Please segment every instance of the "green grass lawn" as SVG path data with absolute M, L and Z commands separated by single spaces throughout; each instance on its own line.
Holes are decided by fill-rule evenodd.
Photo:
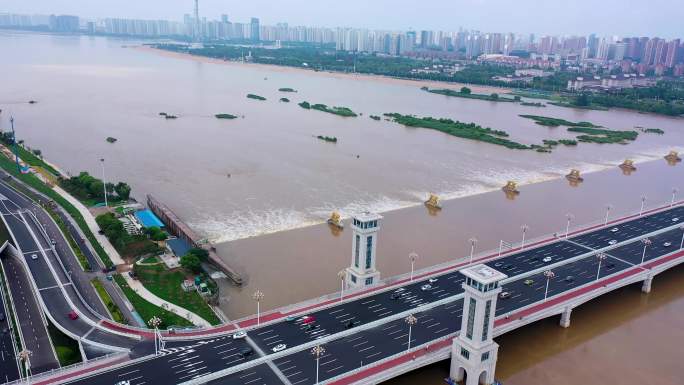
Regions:
M 195 291 L 186 292 L 182 289 L 181 284 L 187 276 L 182 269 L 169 270 L 163 265 L 136 265 L 135 272 L 137 276 L 147 289 L 159 297 L 165 300 L 187 309 L 192 312 L 202 317 L 213 325 L 217 325 L 221 323 L 220 319 L 216 315 L 203 298 Z
M 194 325 L 186 319 L 169 311 L 163 309 L 147 301 L 136 293 L 134 290 L 129 287 L 124 278 L 120 274 L 114 275 L 114 279 L 138 313 L 146 322 L 155 316 L 159 317 L 162 321 L 160 328 L 164 329 L 173 326 L 181 326 L 185 327 L 192 326 Z
M 112 316 L 113 320 L 119 323 L 127 324 L 128 323 L 126 319 L 120 309 L 114 301 L 106 290 L 103 284 L 98 278 L 95 278 L 90 281 L 96 291 L 103 302 Z
M 82 360 L 77 341 L 64 334 L 49 321 L 48 322 L 48 331 L 50 335 L 50 338 L 57 354 L 57 356 L 61 366 L 66 366 L 75 364 L 81 362 Z

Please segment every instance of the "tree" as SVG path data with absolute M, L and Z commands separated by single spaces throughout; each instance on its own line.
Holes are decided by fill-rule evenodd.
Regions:
M 147 228 L 146 231 L 150 238 L 154 241 L 162 241 L 166 239 L 167 239 L 167 234 L 158 227 L 154 226 L 153 227 Z
M 462 87 L 460 90 L 461 93 L 464 94 L 471 94 L 471 89 L 467 87 Z
M 128 200 L 130 195 L 131 189 L 131 188 L 127 183 L 123 182 L 118 182 L 114 188 L 114 190 L 121 200 Z
M 589 106 L 590 102 L 588 94 L 583 92 L 575 98 L 574 104 L 578 106 Z
M 492 100 L 498 100 L 499 96 L 497 93 L 492 93 L 490 96 Z
M 188 253 L 180 259 L 180 263 L 182 267 L 191 271 L 194 273 L 198 273 L 202 271 L 201 265 L 201 261 L 196 255 Z
M 201 261 L 205 262 L 208 258 L 209 254 L 208 251 L 201 248 L 192 248 L 185 254 L 187 255 L 191 255 L 195 256 Z

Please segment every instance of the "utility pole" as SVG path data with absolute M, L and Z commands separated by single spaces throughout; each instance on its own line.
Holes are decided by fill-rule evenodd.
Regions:
M 21 169 L 19 164 L 19 160 L 17 146 L 17 142 L 16 135 L 14 127 L 14 119 L 11 115 L 10 120 L 13 138 L 13 149 L 15 157 L 15 160 L 18 172 L 21 173 Z

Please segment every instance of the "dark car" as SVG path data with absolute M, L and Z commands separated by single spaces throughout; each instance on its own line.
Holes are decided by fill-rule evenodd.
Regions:
M 253 349 L 249 347 L 245 347 L 238 353 L 240 357 L 244 358 L 249 356 L 253 354 Z
M 391 300 L 395 300 L 401 298 L 401 294 L 399 293 L 392 293 L 390 297 Z
M 357 321 L 348 320 L 345 324 L 345 328 L 348 329 L 352 328 L 358 324 L 359 323 L 361 322 Z

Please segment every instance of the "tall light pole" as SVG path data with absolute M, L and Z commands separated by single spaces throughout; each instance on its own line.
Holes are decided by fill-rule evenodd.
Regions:
M 647 199 L 645 195 L 641 197 L 641 208 L 640 206 L 639 216 L 642 216 L 645 203 L 646 199 Z
M 609 217 L 609 214 L 612 208 L 612 205 L 608 204 L 607 206 L 606 204 L 606 210 L 604 222 L 604 226 L 607 225 Z
M 596 280 L 598 280 L 600 276 L 600 270 L 602 262 L 602 261 L 606 259 L 607 257 L 605 253 L 598 253 L 597 256 L 599 262 L 598 267 L 597 273 Z
M 345 285 L 346 271 L 344 270 L 340 270 L 337 274 L 338 277 L 341 281 L 341 288 L 340 301 L 342 301 L 344 296 L 344 289 Z
M 416 261 L 418 258 L 418 254 L 414 252 L 411 252 L 408 257 L 411 264 L 410 280 L 411 282 L 413 281 L 414 269 L 414 265 Z
M 260 302 L 264 297 L 264 293 L 257 289 L 253 294 L 252 298 L 256 301 L 257 305 L 257 326 L 261 325 L 260 324 Z
M 574 215 L 570 213 L 569 213 L 565 215 L 567 220 L 566 227 L 565 238 L 568 239 L 569 233 L 570 224 L 572 220 L 574 217 Z
M 17 142 L 16 135 L 14 127 L 14 120 L 13 116 L 10 116 L 10 120 L 12 133 L 13 137 L 13 147 L 17 169 L 17 172 L 21 173 L 21 169 L 19 164 L 19 160 L 17 146 Z
M 162 321 L 160 318 L 155 315 L 148 322 L 148 323 L 154 330 L 155 355 L 158 355 L 161 348 L 162 341 L 161 340 L 161 335 L 159 332 L 159 326 L 161 325 Z
M 408 342 L 408 345 L 407 350 L 410 350 L 411 338 L 412 327 L 417 323 L 417 318 L 412 314 L 411 314 L 405 318 L 405 322 L 409 325 Z
M 311 354 L 315 357 L 316 363 L 316 384 L 320 383 L 319 382 L 319 367 L 320 357 L 325 354 L 325 349 L 323 346 L 317 345 L 311 349 Z
M 674 204 L 676 195 L 678 191 L 678 189 L 677 188 L 673 188 L 672 191 L 672 195 L 670 207 L 672 207 Z
M 554 271 L 548 270 L 544 272 L 544 275 L 547 279 L 545 293 L 544 298 L 544 302 L 546 301 L 548 294 L 550 279 L 554 278 L 555 277 L 555 273 L 553 272 Z
M 469 241 L 471 245 L 470 258 L 469 264 L 472 264 L 473 262 L 473 257 L 475 244 L 477 243 L 477 239 L 475 238 L 470 238 Z
M 684 249 L 684 225 L 680 226 L 680 231 L 681 229 L 683 233 L 682 235 L 682 239 L 680 243 L 680 250 L 683 249 Z
M 105 173 L 105 167 L 104 158 L 100 158 L 101 165 L 102 167 L 102 171 L 103 185 L 104 191 L 105 207 L 108 207 L 107 192 L 106 182 Z
M 522 225 L 521 227 L 522 233 L 521 250 L 524 249 L 525 245 L 525 240 L 526 232 L 529 228 L 529 226 L 527 225 Z
M 641 261 L 640 265 L 643 265 L 645 258 L 646 250 L 648 246 L 652 244 L 652 242 L 649 238 L 645 238 L 641 240 L 644 245 Z

